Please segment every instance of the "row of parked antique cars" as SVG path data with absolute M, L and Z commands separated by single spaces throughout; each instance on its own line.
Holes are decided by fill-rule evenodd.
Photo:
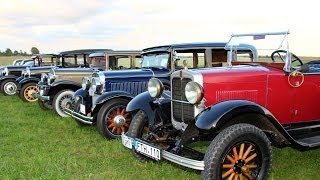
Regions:
M 243 34 L 232 35 L 228 43 L 198 43 L 176 44 L 146 48 L 141 51 L 122 51 L 107 49 L 85 49 L 61 52 L 60 54 L 39 54 L 32 58 L 33 65 L 23 66 L 14 65 L 1 67 L 0 72 L 1 92 L 5 95 L 17 95 L 25 102 L 37 102 L 42 110 L 53 110 L 62 117 L 71 116 L 79 126 L 95 125 L 100 134 L 108 139 L 121 138 L 123 146 L 130 149 L 135 157 L 143 161 L 158 161 L 165 159 L 183 166 L 202 171 L 202 179 L 266 179 L 270 173 L 272 161 L 272 150 L 271 145 L 313 148 L 320 145 L 320 113 L 317 104 L 320 93 L 320 61 L 315 60 L 306 63 L 289 51 L 288 40 L 288 32 L 277 32 L 275 33 Z M 197 149 L 193 144 L 200 141 L 206 141 L 208 146 L 205 151 Z M 42 66 L 47 63 L 51 66 Z

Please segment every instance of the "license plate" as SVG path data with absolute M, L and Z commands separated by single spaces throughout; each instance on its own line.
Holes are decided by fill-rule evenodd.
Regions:
M 147 156 L 153 159 L 157 160 L 161 160 L 161 149 L 154 146 L 150 145 L 145 142 L 141 141 L 137 139 L 135 139 L 134 144 L 134 146 L 133 146 L 135 150 L 139 153 Z
M 81 104 L 80 105 L 80 113 L 85 114 L 86 114 L 86 110 L 85 105 Z
M 121 135 L 122 144 L 126 147 L 130 149 L 132 149 L 132 139 L 127 136 L 124 134 Z

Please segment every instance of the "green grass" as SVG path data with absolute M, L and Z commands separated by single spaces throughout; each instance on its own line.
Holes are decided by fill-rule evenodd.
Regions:
M 11 65 L 14 60 L 17 59 L 28 59 L 32 56 L 0 56 L 0 66 L 5 65 Z
M 176 165 L 167 161 L 162 161 L 158 163 L 143 163 L 136 160 L 132 155 L 129 150 L 123 147 L 120 140 L 113 140 L 109 141 L 103 138 L 97 131 L 95 127 L 79 127 L 75 121 L 71 118 L 62 118 L 58 116 L 51 111 L 44 111 L 40 109 L 36 103 L 24 103 L 16 95 L 11 97 L 0 95 L 0 139 L 1 144 L 0 151 L 0 179 L 200 179 L 201 175 L 199 171 L 193 170 Z M 320 149 L 309 150 L 302 152 L 301 152 L 288 147 L 284 148 L 273 148 L 273 168 L 270 179 L 318 179 L 317 175 L 320 168 Z

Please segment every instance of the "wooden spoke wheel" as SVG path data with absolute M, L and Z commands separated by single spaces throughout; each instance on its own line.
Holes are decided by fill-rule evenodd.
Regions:
M 212 141 L 205 155 L 204 160 L 205 167 L 201 177 L 204 179 L 232 179 L 236 180 L 249 179 L 267 179 L 271 169 L 272 155 L 272 151 L 271 144 L 268 138 L 262 130 L 252 125 L 239 123 L 221 130 L 220 132 Z
M 244 143 L 242 143 L 237 145 L 231 149 L 230 150 L 227 154 L 222 164 L 222 179 L 253 179 L 253 175 L 251 174 L 256 174 L 257 170 L 260 168 L 261 164 L 257 153 L 258 153 L 254 145 L 248 142 Z
M 24 85 L 20 93 L 21 93 L 20 96 L 21 97 L 23 101 L 28 102 L 34 102 L 38 100 L 38 98 L 33 97 L 32 94 L 35 93 L 39 92 L 39 90 L 37 86 L 36 87 L 36 83 L 28 83 Z
M 101 108 L 98 113 L 97 120 L 97 127 L 99 131 L 105 138 L 110 139 L 120 138 L 122 133 L 126 133 L 127 132 L 132 119 L 132 116 L 130 112 L 126 112 L 126 107 L 129 101 L 125 99 L 112 99 L 114 100 L 107 101 Z
M 125 111 L 126 106 L 117 106 L 113 108 L 112 108 L 106 118 L 107 118 L 106 125 L 109 131 L 117 135 L 121 135 L 121 133 L 126 133 L 128 129 L 132 118 L 130 113 Z

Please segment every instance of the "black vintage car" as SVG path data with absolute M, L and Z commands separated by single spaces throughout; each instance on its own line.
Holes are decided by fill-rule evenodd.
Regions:
M 38 67 L 46 65 L 47 64 L 42 64 L 41 62 L 37 60 L 37 56 L 34 56 L 30 59 L 29 59 L 21 61 L 19 65 L 15 66 L 10 65 L 8 66 L 3 67 L 2 71 L 1 69 L 0 80 L 0 91 L 5 95 L 12 95 L 16 94 L 17 86 L 17 84 L 16 79 L 20 77 L 22 73 L 22 71 L 26 69 L 26 67 Z
M 83 77 L 82 88 L 75 93 L 75 109 L 67 108 L 64 110 L 73 117 L 81 125 L 87 125 L 96 124 L 100 133 L 107 138 L 119 138 L 122 133 L 126 133 L 132 119 L 132 113 L 128 113 L 125 109 L 130 100 L 139 94 L 147 90 L 147 85 L 150 78 L 156 77 L 160 79 L 166 89 L 170 89 L 170 74 L 177 69 L 190 68 L 200 68 L 216 66 L 227 62 L 227 50 L 224 49 L 226 43 L 191 43 L 187 44 L 176 44 L 147 48 L 142 51 L 142 69 L 138 70 L 114 71 L 107 71 L 96 73 L 91 77 Z M 222 58 L 225 62 L 220 62 Z
M 97 52 L 90 55 L 86 62 L 89 67 L 87 68 L 63 68 L 53 69 L 47 74 L 43 74 L 41 80 L 38 84 L 39 92 L 32 95 L 40 100 L 38 100 L 39 104 L 42 109 L 49 109 L 53 108 L 55 112 L 59 115 L 63 117 L 69 116 L 64 112 L 64 108 L 72 104 L 72 97 L 75 91 L 81 88 L 81 84 L 83 76 L 91 76 L 93 72 L 96 72 L 100 70 L 124 70 L 128 68 L 139 68 L 139 64 L 140 56 L 141 51 L 120 51 L 106 50 L 102 52 Z

